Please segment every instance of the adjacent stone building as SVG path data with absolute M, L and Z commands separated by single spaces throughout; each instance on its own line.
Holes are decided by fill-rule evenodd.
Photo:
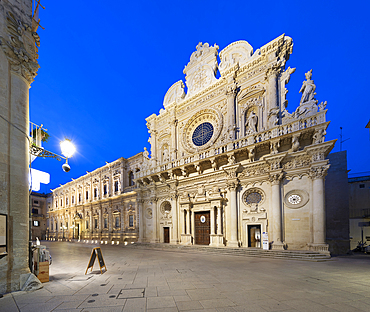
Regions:
M 287 111 L 286 85 L 295 69 L 286 66 L 293 47 L 292 38 L 282 35 L 256 50 L 246 41 L 233 42 L 219 52 L 219 46 L 199 43 L 184 70 L 185 82 L 179 81 L 172 85 L 164 96 L 163 109 L 145 119 L 150 135 L 151 155 L 146 151 L 126 160 L 122 158 L 58 188 L 53 191 L 53 205 L 50 214 L 50 236 L 60 239 L 63 234 L 80 238 L 113 242 L 131 239 L 143 242 L 159 242 L 177 244 L 262 248 L 262 232 L 267 233 L 270 249 L 314 250 L 327 253 L 329 249 L 326 239 L 325 177 L 330 166 L 327 156 L 336 141 L 325 141 L 326 127 L 326 102 L 318 102 L 311 70 L 307 72 L 301 88 L 302 97 L 296 110 L 291 113 Z M 74 224 L 74 233 L 70 228 Z
M 137 196 L 134 179 L 135 172 L 139 171 L 142 163 L 142 153 L 127 159 L 121 158 L 115 161 L 93 171 L 54 190 L 52 196 L 52 202 L 49 212 L 49 222 L 48 237 L 52 240 L 67 240 L 74 239 L 87 241 L 110 242 L 108 243 L 132 242 L 138 240 L 138 221 L 140 217 L 138 208 Z

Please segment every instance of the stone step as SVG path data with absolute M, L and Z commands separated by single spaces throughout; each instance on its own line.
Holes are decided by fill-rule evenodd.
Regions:
M 213 253 L 213 254 L 217 253 L 222 254 L 239 256 L 256 257 L 265 258 L 284 259 L 291 260 L 314 261 L 326 261 L 331 259 L 330 254 L 326 254 L 312 251 L 304 251 L 282 250 L 265 250 L 257 248 L 239 248 L 217 247 L 190 245 L 159 244 L 161 243 L 135 243 L 129 247 L 136 248 L 146 248 L 163 250 L 184 251 L 195 251 Z

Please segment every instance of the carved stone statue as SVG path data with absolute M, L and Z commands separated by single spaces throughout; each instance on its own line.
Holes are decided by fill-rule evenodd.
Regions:
M 148 152 L 146 147 L 144 147 L 144 150 L 143 155 L 144 159 L 149 159 L 149 152 Z
M 168 162 L 169 160 L 169 152 L 166 146 L 163 151 L 163 162 Z
M 249 162 L 253 162 L 255 159 L 255 149 L 253 146 L 252 148 L 248 148 L 248 154 Z
M 306 78 L 306 81 L 304 81 L 300 90 L 299 93 L 302 93 L 300 104 L 311 101 L 311 100 L 315 100 L 314 97 L 316 95 L 315 88 L 316 90 L 316 85 L 315 85 L 313 80 L 311 80 L 312 74 L 312 69 L 305 74 Z
M 313 137 L 313 141 L 312 144 L 316 144 L 323 143 L 325 139 L 326 131 L 323 129 L 319 129 L 314 133 Z
M 294 152 L 298 151 L 300 145 L 299 141 L 299 137 L 295 135 L 295 136 L 292 137 L 292 151 Z
M 253 133 L 257 132 L 257 126 L 258 118 L 255 114 L 254 111 L 252 111 L 249 116 L 246 123 L 246 133 Z

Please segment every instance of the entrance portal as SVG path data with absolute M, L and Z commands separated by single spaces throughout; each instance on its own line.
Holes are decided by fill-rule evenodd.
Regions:
M 164 243 L 170 243 L 169 227 L 165 227 L 163 228 L 164 232 Z
M 248 225 L 248 247 L 254 247 L 261 248 L 261 225 Z
M 194 216 L 195 234 L 195 244 L 205 245 L 209 245 L 210 243 L 210 212 L 208 211 L 206 212 L 196 212 Z

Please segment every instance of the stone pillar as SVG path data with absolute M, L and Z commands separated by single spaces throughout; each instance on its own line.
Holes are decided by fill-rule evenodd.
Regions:
M 187 209 L 186 210 L 186 234 L 190 235 L 191 234 L 190 229 L 191 222 L 190 213 L 190 208 L 189 208 Z
M 312 180 L 312 184 L 313 196 L 312 210 L 313 238 L 313 243 L 309 244 L 310 250 L 318 251 L 323 252 L 328 252 L 328 246 L 326 243 L 326 224 L 325 201 L 325 177 L 330 166 L 329 164 L 324 166 L 311 168 L 310 173 L 310 177 Z
M 173 244 L 177 244 L 178 242 L 178 222 L 177 217 L 178 213 L 177 206 L 178 199 L 177 194 L 172 194 L 172 196 L 174 204 L 172 208 L 171 207 L 172 213 L 172 236 L 171 243 Z
M 221 207 L 219 207 L 221 206 L 217 207 L 217 235 L 222 235 L 221 222 L 222 222 L 221 219 Z
M 278 107 L 277 88 L 277 79 L 279 71 L 280 68 L 277 68 L 273 67 L 268 70 L 267 75 L 267 80 L 268 100 L 268 106 L 269 110 Z
M 227 242 L 227 246 L 230 247 L 238 247 L 237 233 L 238 229 L 237 207 L 236 194 L 236 190 L 238 186 L 238 182 L 239 181 L 236 180 L 232 181 L 228 181 L 228 185 L 227 186 L 228 190 L 229 206 L 228 204 L 229 214 L 229 218 L 230 218 L 227 223 L 228 232 L 229 236 Z
M 213 235 L 215 234 L 215 208 L 211 206 L 210 215 L 211 222 L 210 223 L 211 229 L 210 234 Z
M 195 218 L 194 211 L 193 211 L 190 212 L 190 211 L 189 209 L 190 214 L 191 213 L 191 233 L 188 234 L 191 234 L 192 238 L 192 242 L 194 245 L 195 241 Z
M 177 122 L 174 108 L 171 112 L 171 146 L 170 157 L 170 161 L 172 161 L 177 159 L 177 139 L 176 141 L 177 135 L 176 131 L 177 127 Z
M 137 207 L 139 216 L 139 242 L 143 242 L 144 240 L 144 224 L 143 226 L 144 220 L 144 204 L 143 206 L 144 201 L 141 199 L 139 199 L 137 203 Z
M 159 241 L 158 228 L 158 219 L 157 215 L 158 215 L 157 207 L 157 203 L 158 199 L 156 197 L 152 197 L 151 199 L 152 203 L 152 210 L 153 230 L 153 234 L 151 240 L 152 243 L 156 243 Z
M 273 242 L 272 245 L 272 249 L 280 249 L 280 250 L 284 249 L 284 245 L 282 242 L 282 224 L 281 201 L 281 197 L 280 182 L 283 177 L 283 173 L 279 172 L 268 176 L 271 184 L 271 195 L 272 225 L 273 236 L 272 238 Z
M 181 220 L 180 224 L 181 232 L 181 236 L 185 235 L 185 223 L 186 225 L 185 218 L 185 209 L 181 208 L 180 212 L 181 214 Z
M 230 141 L 232 141 L 236 138 L 235 135 L 236 126 L 235 119 L 235 98 L 237 86 L 233 78 L 234 77 L 231 77 L 229 82 L 230 84 L 227 88 L 226 94 L 227 98 L 227 117 L 228 115 L 227 122 L 228 136 Z

